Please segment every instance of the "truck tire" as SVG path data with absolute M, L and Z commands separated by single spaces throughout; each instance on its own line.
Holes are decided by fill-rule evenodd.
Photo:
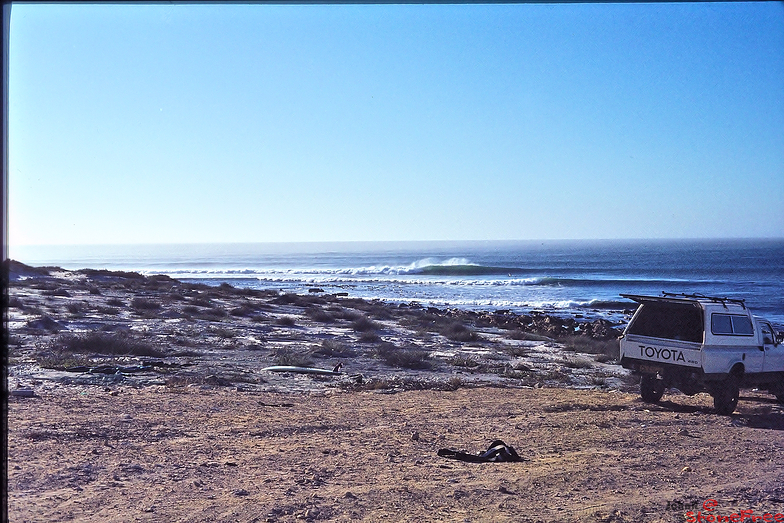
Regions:
M 729 415 L 733 413 L 737 405 L 739 397 L 739 378 L 734 374 L 730 374 L 720 385 L 715 388 L 712 394 L 714 401 L 714 407 L 718 414 L 723 415 Z
M 771 390 L 775 395 L 777 399 L 780 403 L 784 403 L 784 374 L 781 374 L 777 383 L 773 390 Z
M 643 374 L 640 383 L 640 392 L 642 400 L 647 403 L 658 403 L 662 397 L 664 392 L 664 380 L 658 379 L 656 375 L 648 374 Z

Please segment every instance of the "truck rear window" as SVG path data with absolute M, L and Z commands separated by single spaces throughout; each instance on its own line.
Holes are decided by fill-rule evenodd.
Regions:
M 702 343 L 703 339 L 703 313 L 701 308 L 695 305 L 679 303 L 655 302 L 640 304 L 640 308 L 626 331 L 630 334 L 683 341 Z
M 741 335 L 750 336 L 754 334 L 752 323 L 748 316 L 740 315 L 720 314 L 716 313 L 711 315 L 711 328 L 713 334 L 724 335 Z

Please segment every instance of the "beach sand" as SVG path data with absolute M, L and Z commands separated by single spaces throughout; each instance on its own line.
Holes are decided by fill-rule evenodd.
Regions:
M 14 264 L 9 294 L 8 504 L 10 521 L 523 521 L 684 522 L 688 511 L 727 515 L 753 509 L 755 515 L 784 512 L 784 409 L 769 395 L 744 390 L 736 414 L 716 416 L 708 395 L 687 396 L 670 390 L 658 406 L 641 402 L 633 378 L 612 361 L 614 326 L 590 320 L 399 307 L 313 292 L 305 296 L 186 284 L 167 278 L 101 271 L 40 270 Z M 468 464 L 437 456 L 439 448 L 479 453 L 497 438 L 514 447 L 525 462 Z M 331 368 L 340 361 L 346 371 L 337 377 L 265 372 L 264 367 L 279 363 Z M 718 501 L 711 513 L 701 508 L 707 499 Z

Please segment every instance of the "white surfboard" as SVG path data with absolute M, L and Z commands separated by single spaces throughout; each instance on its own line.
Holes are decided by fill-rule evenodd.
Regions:
M 333 370 L 326 369 L 295 366 L 273 366 L 267 367 L 261 370 L 273 372 L 284 372 L 304 374 L 331 375 L 338 375 L 343 374 L 339 371 L 343 364 L 337 364 Z

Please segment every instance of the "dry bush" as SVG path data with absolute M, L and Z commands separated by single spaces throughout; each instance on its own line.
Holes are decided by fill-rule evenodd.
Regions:
M 333 307 L 328 310 L 335 318 L 343 320 L 354 321 L 362 317 L 362 314 L 355 310 L 343 307 Z
M 200 309 L 197 307 L 193 305 L 187 305 L 182 308 L 182 313 L 188 316 L 194 315 L 199 313 Z
M 211 308 L 215 305 L 207 298 L 199 296 L 190 299 L 190 303 L 195 306 L 207 308 Z
M 212 309 L 201 310 L 197 315 L 196 313 L 196 318 L 211 321 L 218 321 L 226 317 L 228 314 L 225 310 L 218 308 L 210 308 Z
M 564 357 L 561 363 L 565 366 L 569 368 L 578 369 L 587 369 L 592 367 L 593 363 L 589 360 L 583 358 L 569 357 Z
M 131 300 L 131 307 L 137 310 L 144 311 L 154 311 L 158 310 L 162 307 L 160 303 L 154 300 L 149 299 L 140 297 L 136 297 Z
M 559 338 L 557 342 L 563 344 L 565 350 L 590 354 L 602 354 L 608 356 L 614 360 L 620 357 L 619 339 L 599 340 L 586 336 L 572 336 L 564 338 Z
M 357 340 L 363 343 L 375 343 L 381 340 L 381 339 L 377 332 L 373 331 L 368 331 L 366 332 L 362 332 Z
M 274 361 L 275 365 L 287 366 L 308 367 L 314 363 L 308 354 L 297 352 L 287 348 L 279 348 L 274 353 Z
M 69 313 L 74 314 L 80 314 L 84 312 L 87 308 L 87 304 L 83 302 L 70 302 L 66 305 L 66 309 Z
M 366 316 L 361 316 L 351 323 L 352 329 L 357 332 L 363 332 L 374 331 L 380 329 L 380 325 L 377 323 L 371 320 Z
M 216 387 L 227 387 L 233 385 L 232 381 L 223 377 L 212 375 L 207 376 L 187 375 L 177 375 L 166 378 L 165 382 L 166 386 L 173 388 L 178 387 L 186 387 L 190 385 L 198 385 Z
M 313 355 L 318 357 L 345 358 L 353 357 L 357 355 L 357 352 L 340 341 L 332 339 L 327 339 L 322 342 L 320 346 L 312 351 Z
M 152 357 L 165 357 L 164 353 L 156 348 L 149 342 L 137 339 L 126 332 L 116 332 L 112 333 L 102 332 L 92 332 L 84 334 L 62 334 L 50 343 L 50 349 L 59 352 L 108 355 L 130 355 Z
M 214 327 L 209 329 L 209 334 L 210 334 L 223 339 L 231 339 L 236 337 L 236 332 L 230 329 L 225 328 L 221 327 Z
M 406 368 L 414 370 L 424 370 L 432 368 L 433 365 L 428 352 L 420 349 L 410 348 L 400 348 L 390 343 L 385 343 L 376 350 L 376 355 L 385 362 L 388 366 L 395 367 Z
M 277 318 L 276 323 L 280 326 L 292 327 L 296 325 L 296 318 L 292 316 L 282 316 L 282 317 Z
M 439 326 L 438 332 L 450 340 L 457 342 L 473 342 L 479 340 L 479 336 L 472 330 L 459 321 L 451 321 L 447 323 Z
M 504 346 L 504 352 L 510 356 L 515 357 L 525 357 L 529 355 L 531 351 L 528 347 L 520 346 Z
M 269 301 L 272 303 L 279 305 L 288 305 L 307 306 L 308 304 L 307 300 L 302 296 L 292 293 L 286 293 L 278 296 Z
M 249 317 L 258 311 L 257 307 L 249 303 L 245 303 L 231 310 L 230 313 L 233 316 Z
M 538 334 L 527 332 L 518 328 L 513 330 L 509 330 L 507 335 L 510 339 L 526 341 L 552 341 L 552 338 Z
M 67 297 L 71 297 L 71 294 L 67 290 L 55 287 L 56 288 L 48 288 L 43 290 L 41 295 L 48 296 Z
M 311 319 L 317 322 L 324 323 L 333 323 L 336 319 L 328 312 L 320 307 L 311 307 L 306 311 L 306 315 Z
M 473 359 L 469 357 L 465 356 L 455 356 L 447 361 L 452 365 L 457 367 L 472 368 L 476 368 L 480 366 L 480 363 Z
M 72 368 L 85 366 L 90 366 L 91 362 L 87 357 L 80 355 L 76 355 L 69 352 L 58 353 L 52 352 L 44 352 L 35 357 L 36 361 L 41 368 L 44 368 L 58 370 L 66 370 Z

